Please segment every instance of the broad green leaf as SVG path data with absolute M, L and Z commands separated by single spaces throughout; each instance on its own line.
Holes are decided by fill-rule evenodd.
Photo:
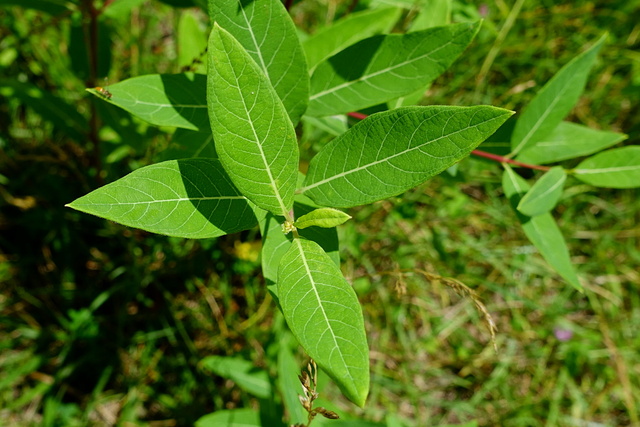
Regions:
M 201 360 L 201 365 L 207 370 L 227 379 L 233 380 L 240 388 L 254 396 L 265 399 L 271 396 L 272 392 L 268 374 L 265 370 L 256 368 L 252 362 L 237 357 L 209 356 Z
M 582 162 L 572 171 L 575 177 L 588 184 L 600 187 L 613 188 L 633 188 L 640 187 L 640 146 L 629 146 L 605 151 L 587 159 Z
M 579 291 L 583 290 L 570 259 L 568 248 L 559 228 L 550 213 L 546 213 L 533 217 L 523 215 L 517 211 L 517 206 L 524 195 L 529 191 L 530 187 L 528 183 L 514 172 L 509 166 L 505 164 L 505 171 L 503 177 L 503 187 L 512 207 L 516 213 L 526 235 L 544 258 L 556 272 Z
M 305 124 L 311 125 L 331 135 L 336 136 L 340 135 L 349 129 L 347 117 L 343 115 L 337 115 L 335 116 L 329 116 L 316 118 L 316 117 L 307 116 L 303 116 L 302 121 Z
M 299 190 L 319 205 L 345 208 L 369 203 L 399 194 L 433 177 L 467 156 L 470 152 L 512 115 L 511 111 L 489 106 L 464 107 L 442 106 L 406 107 L 372 115 L 353 126 L 349 131 L 330 142 L 311 160 L 304 186 Z
M 366 10 L 350 14 L 327 27 L 320 30 L 303 43 L 303 47 L 306 54 L 309 69 L 311 73 L 319 63 L 349 46 L 368 37 L 378 34 L 389 32 L 400 17 L 401 9 L 386 7 L 374 10 Z
M 271 214 L 258 216 L 263 245 L 262 246 L 262 269 L 267 285 L 270 286 L 276 284 L 278 267 L 281 258 L 289 249 L 292 239 L 291 235 L 285 235 L 282 229 L 282 221 L 278 221 L 276 217 Z M 331 258 L 336 265 L 340 266 L 339 243 L 336 229 L 309 228 L 299 230 L 299 234 L 303 237 L 318 243 Z M 301 216 L 314 210 L 314 207 L 296 201 L 294 204 L 295 215 Z M 274 288 L 270 290 L 277 292 Z
M 425 29 L 449 24 L 451 21 L 451 0 L 429 0 L 421 7 L 419 13 L 414 19 L 409 30 L 411 32 L 420 31 Z
M 203 62 L 205 50 L 207 47 L 207 33 L 198 16 L 193 10 L 186 10 L 181 13 L 178 25 L 177 37 L 178 51 L 178 65 L 181 67 L 194 67 L 189 70 L 201 73 L 206 73 L 206 67 Z
M 542 176 L 522 198 L 517 206 L 517 210 L 527 216 L 533 217 L 550 211 L 555 207 L 561 196 L 566 178 L 566 173 L 562 167 L 554 167 Z
M 466 23 L 428 29 L 423 31 L 401 35 L 377 35 L 361 41 L 347 48 L 319 64 L 311 78 L 311 94 L 307 115 L 324 116 L 350 112 L 382 103 L 411 93 L 424 87 L 448 68 L 470 43 L 479 29 L 479 23 Z
M 283 399 L 282 399 L 289 415 L 288 420 L 288 425 L 293 425 L 306 422 L 308 414 L 301 405 L 299 398 L 301 389 L 300 382 L 298 378 L 299 370 L 297 369 L 298 363 L 294 357 L 289 342 L 295 341 L 288 331 L 284 331 L 283 336 L 279 337 L 277 368 L 278 376 L 278 387 Z
M 363 408 L 369 389 L 369 358 L 362 311 L 356 295 L 351 286 L 346 282 L 339 268 L 316 242 L 296 238 L 287 252 L 282 258 L 279 266 L 277 288 L 281 308 L 287 323 L 294 335 L 310 357 L 333 379 L 345 396 Z
M 91 93 L 107 101 L 156 126 L 169 126 L 201 131 L 209 130 L 209 121 L 207 113 L 206 94 L 206 76 L 192 73 L 183 73 L 181 74 L 154 74 L 131 78 L 115 84 L 110 85 L 106 88 L 111 95 L 109 98 L 95 89 L 86 89 Z
M 309 76 L 305 56 L 293 22 L 283 4 L 280 0 L 254 0 L 250 1 L 238 0 L 209 0 L 209 11 L 212 20 L 231 34 L 245 49 L 268 77 L 271 83 L 281 100 L 293 124 L 297 124 L 307 107 L 309 91 Z
M 614 145 L 626 139 L 628 136 L 620 133 L 592 129 L 583 125 L 567 122 L 561 122 L 548 136 L 539 141 L 532 147 L 523 151 L 517 156 L 517 160 L 527 163 L 540 164 L 547 164 L 578 157 L 585 156 L 592 154 Z
M 248 202 L 233 185 L 219 161 L 212 159 L 192 159 L 164 162 L 141 168 L 114 182 L 106 185 L 66 205 L 77 210 L 133 227 L 160 234 L 178 237 L 195 238 L 210 238 L 248 229 L 254 226 L 257 221 Z
M 233 410 L 223 410 L 214 412 L 206 415 L 198 419 L 195 423 L 195 427 L 263 427 L 261 422 L 259 413 L 252 409 L 235 409 Z
M 288 217 L 292 207 L 299 157 L 295 131 L 277 94 L 260 68 L 233 36 L 215 24 L 209 42 L 209 71 L 207 93 L 211 125 L 219 158 L 240 191 L 256 205 L 277 215 Z
M 294 224 L 298 229 L 302 229 L 314 226 L 324 228 L 332 228 L 342 224 L 351 219 L 351 216 L 340 210 L 331 208 L 320 208 L 312 211 L 307 214 L 300 217 L 296 220 Z
M 179 159 L 198 158 L 218 158 L 211 132 L 200 132 L 183 129 L 178 128 L 172 136 L 168 147 L 156 156 L 157 161 L 175 160 Z
M 516 154 L 544 139 L 556 128 L 575 105 L 583 91 L 590 71 L 595 61 L 598 52 L 602 46 L 607 35 L 598 40 L 593 46 L 575 58 L 559 70 L 537 94 L 527 106 L 518 120 L 514 129 L 511 142 L 512 153 Z
M 16 98 L 41 116 L 44 120 L 49 121 L 53 124 L 56 130 L 63 133 L 77 141 L 84 141 L 89 131 L 89 127 L 87 121 L 78 111 L 76 107 L 63 99 L 32 84 L 20 82 L 12 79 L 6 79 L 0 78 L 0 95 L 7 98 Z

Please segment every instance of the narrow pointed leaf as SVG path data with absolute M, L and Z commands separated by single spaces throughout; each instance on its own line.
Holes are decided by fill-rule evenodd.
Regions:
M 407 107 L 372 115 L 358 123 L 347 132 L 330 142 L 311 160 L 308 173 L 301 192 L 321 206 L 350 207 L 369 203 L 399 194 L 433 177 L 467 156 L 470 152 L 512 115 L 511 111 L 489 106 L 465 107 L 439 106 Z
M 597 54 L 604 42 L 606 36 L 603 36 L 589 49 L 576 57 L 555 74 L 551 80 L 542 88 L 527 106 L 517 121 L 512 137 L 511 143 L 512 153 L 516 154 L 544 139 L 555 129 L 575 105 L 583 91 L 590 71 L 595 61 Z
M 309 91 L 309 77 L 305 56 L 297 35 L 295 26 L 281 0 L 254 0 L 250 1 L 232 0 L 209 0 L 209 10 L 211 19 L 235 37 L 268 77 L 272 85 L 283 103 L 292 122 L 296 125 L 307 107 Z
M 195 238 L 210 238 L 248 229 L 254 226 L 257 221 L 247 200 L 239 193 L 218 161 L 214 159 L 189 159 L 191 160 L 168 161 L 141 168 L 114 182 L 98 189 L 72 202 L 68 206 L 77 210 L 133 227 L 160 234 L 178 237 Z
M 222 410 L 211 413 L 201 417 L 195 423 L 195 427 L 259 427 L 263 426 L 261 421 L 259 412 L 252 409 L 235 409 L 233 410 Z
M 581 162 L 573 171 L 575 177 L 586 183 L 599 187 L 614 188 L 635 188 L 640 187 L 640 146 L 628 146 L 602 152 Z
M 283 403 L 289 415 L 287 425 L 295 425 L 305 423 L 308 419 L 308 414 L 302 406 L 299 399 L 301 387 L 298 377 L 299 371 L 294 368 L 299 365 L 294 357 L 290 343 L 294 343 L 297 350 L 297 344 L 289 332 L 285 330 L 280 338 L 278 338 L 278 351 L 277 368 L 278 376 L 277 380 L 278 388 L 282 396 Z
M 549 135 L 538 142 L 533 146 L 523 151 L 517 156 L 517 160 L 527 163 L 538 164 L 546 164 L 589 155 L 595 153 L 612 146 L 626 139 L 627 135 L 615 132 L 592 129 L 586 126 L 569 122 L 561 122 Z
M 88 89 L 89 92 L 107 101 L 156 126 L 167 126 L 183 128 L 193 130 L 205 131 L 209 129 L 206 99 L 206 76 L 192 73 L 183 73 L 181 74 L 154 74 L 131 78 L 118 83 L 112 84 L 105 88 L 111 94 L 109 98 L 95 89 Z
M 265 370 L 257 368 L 252 362 L 238 357 L 208 356 L 201 360 L 201 365 L 209 371 L 224 378 L 233 380 L 240 388 L 254 396 L 265 399 L 271 396 L 272 392 L 268 374 Z
M 518 176 L 510 167 L 506 166 L 503 178 L 503 186 L 505 193 L 518 217 L 526 236 L 540 252 L 543 257 L 557 273 L 578 290 L 583 290 L 570 259 L 568 248 L 560 230 L 550 213 L 546 213 L 533 217 L 525 216 L 518 212 L 516 208 L 522 197 L 530 188 L 527 182 Z
M 209 41 L 209 71 L 207 92 L 211 125 L 219 158 L 229 173 L 234 183 L 243 194 L 258 206 L 277 215 L 286 216 L 292 207 L 297 175 L 298 149 L 295 132 L 280 99 L 262 71 L 241 45 L 225 30 L 215 25 Z
M 356 295 L 352 288 L 345 280 L 340 270 L 318 244 L 309 240 L 295 239 L 290 248 L 281 260 L 278 275 L 278 294 L 282 311 L 288 324 L 294 335 L 310 357 L 333 379 L 345 396 L 361 407 L 364 405 L 369 389 L 369 365 L 368 350 L 361 308 Z
M 389 32 L 400 17 L 402 9 L 385 7 L 373 10 L 366 10 L 350 14 L 335 22 L 331 26 L 322 29 L 306 40 L 303 44 L 309 69 L 313 71 L 317 65 L 327 58 L 355 43 L 371 36 Z
M 561 196 L 566 178 L 566 173 L 562 167 L 554 167 L 542 176 L 522 198 L 517 206 L 517 210 L 527 216 L 533 217 L 550 211 L 555 207 Z
M 319 64 L 311 78 L 311 94 L 307 115 L 322 116 L 346 113 L 379 104 L 411 93 L 424 87 L 447 69 L 468 46 L 479 29 L 479 23 L 464 23 L 432 28 L 418 32 L 401 35 L 396 34 L 375 36 L 361 41 L 347 48 Z
M 179 128 L 174 133 L 171 138 L 169 145 L 166 149 L 158 153 L 155 160 L 160 161 L 195 158 L 218 158 L 210 129 L 208 132 L 199 132 Z
M 307 214 L 300 217 L 296 220 L 294 224 L 298 229 L 302 229 L 314 226 L 324 228 L 332 228 L 342 224 L 349 220 L 351 216 L 340 210 L 331 208 L 320 208 L 312 211 Z

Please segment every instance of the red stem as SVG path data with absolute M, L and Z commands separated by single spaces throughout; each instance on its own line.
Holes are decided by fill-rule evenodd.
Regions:
M 521 167 L 538 170 L 545 171 L 551 170 L 549 167 L 530 164 L 525 163 L 521 162 L 502 156 L 478 150 L 473 150 L 471 154 L 481 157 L 497 161 L 502 163 L 506 163 L 515 165 Z M 349 116 L 361 120 L 365 119 L 368 115 L 361 113 L 355 112 L 351 112 L 346 114 Z

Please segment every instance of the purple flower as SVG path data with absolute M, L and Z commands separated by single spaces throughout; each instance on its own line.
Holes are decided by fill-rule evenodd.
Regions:
M 569 340 L 573 337 L 573 332 L 571 330 L 559 328 L 555 328 L 554 330 L 554 334 L 556 338 L 560 341 L 564 342 Z
M 478 11 L 479 15 L 484 18 L 485 17 L 489 14 L 489 8 L 487 4 L 484 3 L 479 6 Z

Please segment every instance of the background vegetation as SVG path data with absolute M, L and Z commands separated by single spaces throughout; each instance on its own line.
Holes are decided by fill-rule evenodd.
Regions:
M 151 127 L 85 93 L 84 88 L 148 73 L 178 72 L 202 51 L 184 52 L 184 34 L 197 22 L 206 36 L 207 15 L 196 8 L 178 9 L 157 1 L 114 1 L 98 21 L 90 0 L 72 1 L 81 12 L 69 13 L 62 2 L 49 2 L 48 10 L 31 10 L 0 0 L 0 397 L 0 424 L 12 426 L 136 425 L 183 426 L 214 410 L 257 404 L 232 382 L 204 370 L 199 362 L 208 355 L 239 355 L 267 369 L 273 325 L 281 321 L 260 277 L 257 230 L 205 241 L 168 238 L 130 229 L 63 208 L 65 203 L 154 160 L 171 143 L 166 130 Z M 531 426 L 640 426 L 640 335 L 640 203 L 637 190 L 601 190 L 576 182 L 566 190 L 556 214 L 587 291 L 582 296 L 553 274 L 525 237 L 501 194 L 500 170 L 488 161 L 470 158 L 462 163 L 457 177 L 443 175 L 402 196 L 351 211 L 354 220 L 341 227 L 343 268 L 362 301 L 372 356 L 372 390 L 365 410 L 357 410 L 329 383 L 321 392 L 326 404 L 343 415 L 378 421 L 392 413 L 416 426 L 474 422 L 478 425 Z M 628 133 L 627 145 L 640 142 L 640 42 L 640 1 L 454 1 L 453 22 L 486 19 L 474 44 L 431 88 L 423 103 L 466 105 L 486 103 L 518 111 L 561 66 L 607 30 L 610 34 L 583 97 L 570 119 L 592 127 Z M 310 33 L 350 11 L 355 1 L 301 0 L 290 9 L 300 29 Z M 433 275 L 457 278 L 480 294 L 499 327 L 497 355 L 473 301 L 458 296 Z M 301 147 L 312 152 L 324 136 L 303 134 Z

